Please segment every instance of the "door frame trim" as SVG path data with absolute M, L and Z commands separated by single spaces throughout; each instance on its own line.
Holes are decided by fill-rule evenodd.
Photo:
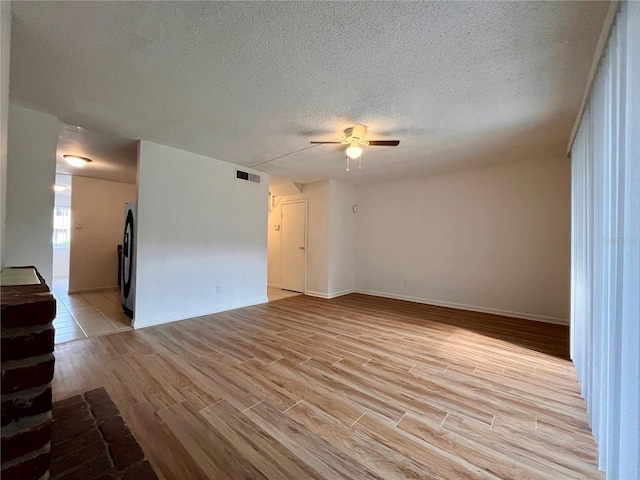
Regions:
M 280 225 L 282 225 L 283 211 L 283 206 L 298 203 L 303 203 L 305 207 L 304 211 L 305 213 L 304 238 L 304 288 L 303 294 L 307 293 L 308 260 L 308 227 L 309 223 L 308 206 L 308 198 L 295 200 L 285 201 L 280 203 L 281 208 L 280 213 Z M 281 231 L 280 240 L 280 284 L 282 289 L 282 267 L 283 263 L 282 246 L 282 233 Z

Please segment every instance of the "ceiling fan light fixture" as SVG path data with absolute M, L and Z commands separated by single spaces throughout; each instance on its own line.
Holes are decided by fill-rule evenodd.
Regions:
M 361 148 L 356 140 L 354 140 L 351 144 L 346 150 L 346 154 L 349 158 L 354 159 L 359 158 L 362 154 L 362 148 Z
M 399 145 L 400 140 L 365 140 L 366 126 L 362 124 L 355 124 L 354 126 L 344 130 L 344 141 L 338 141 L 333 140 L 327 141 L 311 141 L 310 143 L 315 145 L 324 144 L 334 144 L 349 145 L 346 149 L 346 170 L 350 172 L 350 160 L 358 160 L 358 169 L 362 169 L 362 159 L 361 157 L 363 152 L 362 145 L 371 146 L 379 146 L 394 147 Z
M 87 158 L 74 155 L 62 155 L 66 163 L 72 166 L 77 168 L 81 168 L 85 166 L 89 163 L 91 162 L 91 160 Z

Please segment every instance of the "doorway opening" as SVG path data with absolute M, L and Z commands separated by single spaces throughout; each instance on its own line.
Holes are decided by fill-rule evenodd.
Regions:
M 53 292 L 57 300 L 57 316 L 54 324 L 56 328 L 55 342 L 60 343 L 132 329 L 132 320 L 124 313 L 119 286 L 119 245 L 123 243 L 126 204 L 137 200 L 137 169 L 138 141 L 109 133 L 69 124 L 61 124 L 57 148 L 56 177 L 56 193 L 53 244 L 54 251 L 53 280 Z M 69 156 L 89 160 L 83 164 L 68 160 Z
M 302 294 L 306 292 L 307 260 L 307 199 L 296 199 L 293 195 L 275 197 L 270 193 L 269 204 L 268 259 L 268 276 L 267 295 L 270 302 Z
M 72 187 L 71 176 L 57 173 L 54 187 L 55 197 L 53 216 L 53 236 L 52 240 L 53 256 L 53 289 L 62 291 L 66 294 L 68 290 L 68 283 L 70 260 L 71 216 L 71 191 Z

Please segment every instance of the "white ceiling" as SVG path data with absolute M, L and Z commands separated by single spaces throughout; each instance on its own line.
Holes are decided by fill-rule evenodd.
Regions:
M 57 148 L 57 159 L 56 172 L 61 174 L 74 175 L 135 184 L 137 179 L 137 141 L 125 138 L 121 136 L 93 130 L 74 125 L 61 124 Z M 92 162 L 81 168 L 75 168 L 67 164 L 61 156 L 67 154 L 89 158 Z
M 582 96 L 597 39 L 609 4 L 605 2 L 47 2 L 12 2 L 11 100 L 58 116 L 62 121 L 135 139 L 140 138 L 248 166 L 284 156 L 257 168 L 302 183 L 331 177 L 355 185 L 513 160 L 563 155 Z M 399 148 L 369 147 L 364 151 L 364 171 L 344 171 L 344 154 L 336 146 L 321 146 L 294 153 L 309 146 L 310 139 L 333 140 L 356 121 L 368 125 L 370 139 L 401 139 Z

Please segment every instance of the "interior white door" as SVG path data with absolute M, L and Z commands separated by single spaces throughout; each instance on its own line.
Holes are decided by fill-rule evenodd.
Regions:
M 307 210 L 305 202 L 282 204 L 281 231 L 282 253 L 281 288 L 299 292 L 304 292 L 305 288 L 306 266 L 306 212 Z

